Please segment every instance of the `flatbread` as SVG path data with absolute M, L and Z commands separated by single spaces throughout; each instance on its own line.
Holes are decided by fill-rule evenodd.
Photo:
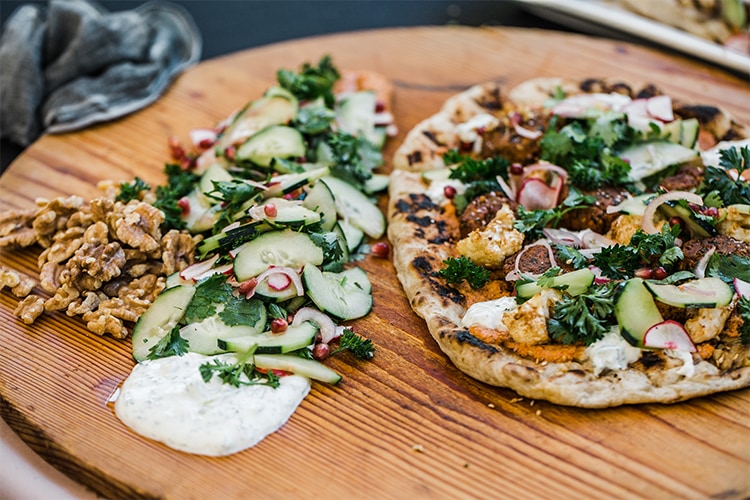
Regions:
M 551 78 L 529 80 L 505 92 L 495 82 L 477 85 L 449 99 L 439 112 L 423 121 L 410 131 L 394 157 L 394 169 L 391 175 L 388 212 L 388 236 L 393 247 L 393 258 L 398 277 L 414 311 L 425 320 L 430 333 L 441 349 L 462 372 L 489 385 L 510 388 L 524 397 L 581 407 L 600 408 L 639 403 L 672 403 L 696 397 L 750 386 L 750 349 L 744 348 L 745 366 L 725 370 L 706 360 L 695 361 L 692 373 L 686 372 L 684 360 L 668 356 L 653 356 L 649 353 L 621 370 L 597 370 L 582 348 L 572 351 L 571 359 L 557 362 L 543 362 L 528 353 L 522 355 L 500 343 L 488 341 L 477 330 L 460 325 L 462 319 L 471 303 L 497 298 L 508 292 L 488 287 L 475 292 L 466 285 L 450 285 L 436 274 L 445 259 L 458 256 L 455 243 L 460 239 L 458 219 L 452 204 L 439 204 L 432 200 L 422 175 L 424 171 L 445 166 L 442 155 L 449 150 L 461 146 L 461 125 L 482 114 L 491 114 L 506 124 L 509 112 L 536 113 L 550 97 L 561 89 L 568 95 L 590 92 L 622 92 L 634 97 L 657 95 L 659 90 L 649 85 L 633 85 L 613 80 L 588 79 L 580 82 Z M 693 107 L 675 101 L 675 110 L 688 117 L 691 109 L 702 109 L 702 142 L 707 144 L 750 136 L 746 127 L 734 121 L 726 111 L 709 106 Z

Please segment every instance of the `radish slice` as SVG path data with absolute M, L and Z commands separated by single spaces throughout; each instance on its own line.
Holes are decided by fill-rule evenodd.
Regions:
M 215 262 L 219 259 L 219 255 L 217 254 L 212 257 L 204 261 L 194 263 L 183 270 L 179 274 L 182 279 L 197 281 L 197 277 L 203 275 L 207 272 L 212 270 Z
M 735 277 L 734 282 L 734 287 L 738 295 L 743 298 L 750 299 L 750 283 Z
M 192 279 L 196 282 L 200 281 L 206 278 L 216 274 L 221 274 L 228 275 L 233 274 L 233 265 L 231 263 L 212 268 Z
M 649 116 L 665 122 L 670 122 L 674 120 L 672 102 L 670 97 L 665 95 L 658 95 L 650 98 L 646 100 L 646 109 Z
M 211 129 L 205 129 L 202 128 L 198 129 L 194 129 L 189 132 L 191 139 L 191 141 L 195 147 L 202 149 L 208 148 L 216 142 L 217 138 L 217 134 L 215 130 Z
M 276 290 L 284 290 L 292 284 L 294 285 L 298 296 L 304 295 L 304 287 L 298 272 L 290 267 L 279 266 L 277 267 L 271 267 L 257 276 L 256 280 L 260 283 L 266 280 L 269 287 Z
M 653 220 L 655 214 L 660 205 L 670 201 L 683 199 L 696 205 L 703 206 L 703 202 L 702 197 L 694 193 L 683 191 L 670 191 L 653 199 L 646 208 L 643 215 L 641 228 L 648 234 L 655 234 L 661 232 L 661 228 L 656 227 Z
M 561 183 L 557 188 L 549 186 L 541 179 L 534 177 L 527 177 L 524 181 L 518 193 L 517 201 L 528 210 L 542 210 L 554 208 L 557 204 L 559 193 L 561 189 Z
M 299 326 L 302 322 L 309 321 L 318 325 L 322 343 L 329 343 L 340 335 L 337 331 L 336 326 L 331 318 L 324 313 L 316 309 L 309 307 L 303 307 L 296 312 L 291 326 Z
M 683 325 L 673 320 L 667 320 L 656 324 L 649 328 L 644 335 L 643 343 L 644 347 L 675 350 L 677 351 L 696 352 L 695 346 Z

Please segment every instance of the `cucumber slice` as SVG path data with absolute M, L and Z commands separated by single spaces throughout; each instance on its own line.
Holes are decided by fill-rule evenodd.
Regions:
M 236 150 L 236 158 L 240 160 L 248 160 L 257 165 L 268 168 L 274 158 L 304 157 L 306 153 L 305 141 L 301 133 L 294 128 L 281 125 L 273 125 L 262 130 L 253 135 Z
M 360 229 L 371 238 L 376 239 L 381 238 L 385 231 L 385 217 L 378 207 L 364 194 L 352 185 L 340 179 L 332 177 L 326 177 L 324 180 L 332 192 L 336 201 L 337 210 L 341 218 L 345 219 L 351 224 Z
M 375 132 L 376 96 L 374 92 L 370 91 L 358 91 L 350 94 L 338 103 L 335 110 L 336 114 L 336 120 L 340 130 L 348 134 L 357 136 L 362 135 L 369 141 L 374 144 L 380 146 L 383 138 Z
M 648 193 L 628 198 L 611 209 L 614 211 L 621 212 L 626 214 L 643 216 L 644 213 L 649 201 L 653 199 L 656 195 L 652 193 Z
M 595 277 L 594 273 L 588 269 L 581 269 L 567 273 L 551 278 L 548 288 L 557 288 L 563 290 L 571 296 L 577 296 L 587 291 L 589 287 L 593 284 Z M 517 296 L 524 299 L 528 299 L 541 292 L 544 287 L 539 286 L 537 281 L 525 283 L 516 286 Z
M 217 354 L 224 351 L 218 344 L 220 338 L 225 339 L 261 334 L 265 327 L 267 319 L 266 308 L 260 300 L 252 299 L 248 305 L 257 311 L 258 321 L 253 325 L 240 325 L 230 326 L 224 323 L 218 315 L 211 316 L 199 322 L 188 324 L 180 329 L 180 336 L 189 342 L 189 351 L 207 355 Z
M 261 98 L 251 103 L 238 113 L 234 120 L 222 134 L 217 143 L 216 147 L 222 151 L 226 148 L 235 144 L 270 126 L 287 124 L 297 116 L 298 108 L 297 99 L 287 92 L 287 96 L 277 92 L 272 92 Z
M 615 302 L 615 315 L 619 325 L 621 334 L 632 346 L 643 347 L 643 340 L 646 333 L 651 327 L 664 321 L 655 304 L 652 296 L 641 278 L 633 278 L 619 284 Z
M 233 180 L 233 176 L 224 168 L 218 164 L 212 163 L 206 170 L 201 177 L 199 183 L 199 190 L 203 195 L 210 193 L 215 190 L 214 182 L 228 182 Z
M 421 174 L 423 181 L 424 179 L 427 183 L 431 183 L 437 181 L 444 181 L 449 179 L 451 172 L 451 168 L 447 167 L 442 167 L 423 171 Z
M 268 232 L 247 243 L 237 255 L 234 261 L 234 271 L 238 281 L 244 281 L 260 274 L 270 266 L 283 266 L 295 268 L 300 268 L 308 264 L 316 266 L 322 264 L 324 257 L 322 249 L 316 245 L 307 234 L 286 229 L 286 230 Z
M 658 209 L 668 220 L 674 217 L 680 218 L 681 225 L 684 225 L 691 235 L 702 238 L 706 238 L 714 236 L 718 234 L 717 228 L 705 220 L 701 219 L 690 209 L 674 201 L 661 204 Z
M 280 370 L 285 371 L 335 385 L 343 378 L 337 373 L 318 361 L 311 359 L 307 359 L 292 355 L 278 354 L 255 354 L 254 359 L 255 367 L 263 369 Z
M 365 193 L 370 194 L 374 194 L 383 191 L 387 189 L 389 185 L 390 177 L 384 174 L 374 174 L 366 181 L 365 181 L 363 189 Z
M 185 285 L 192 286 L 195 282 L 192 280 L 187 280 L 182 278 L 179 271 L 173 273 L 166 277 L 165 290 L 180 285 Z
M 298 173 L 280 175 L 273 178 L 273 183 L 267 190 L 263 192 L 263 197 L 268 198 L 275 197 L 279 197 L 311 184 L 328 175 L 331 170 L 327 167 L 322 167 L 316 169 Z
M 181 217 L 185 224 L 186 229 L 192 233 L 200 233 L 212 229 L 219 216 L 219 206 L 212 205 L 208 199 L 200 192 L 199 188 L 195 187 L 185 198 L 188 208 Z
M 681 164 L 694 160 L 699 156 L 699 152 L 676 143 L 665 141 L 643 143 L 631 146 L 620 152 L 619 156 L 623 159 L 629 162 L 631 169 L 629 173 L 629 177 L 631 181 L 639 181 L 659 172 L 672 165 Z
M 335 200 L 334 196 L 330 189 L 322 179 L 314 183 L 308 191 L 306 196 L 303 202 L 303 206 L 320 214 L 323 220 L 320 228 L 324 231 L 332 231 L 337 222 L 337 216 Z
M 135 324 L 132 335 L 133 358 L 139 362 L 148 358 L 150 349 L 154 346 L 178 324 L 195 292 L 195 288 L 191 286 L 177 285 L 162 292 Z
M 217 343 L 217 348 L 222 350 L 243 353 L 255 349 L 255 354 L 283 354 L 304 348 L 313 344 L 318 331 L 317 327 L 312 322 L 304 322 L 296 326 L 289 326 L 284 333 L 279 334 L 268 331 L 260 334 L 221 338 Z
M 338 224 L 346 239 L 348 250 L 351 253 L 356 251 L 363 242 L 364 238 L 364 232 L 360 229 L 347 222 L 344 218 L 343 220 L 339 220 Z
M 326 272 L 322 271 L 312 264 L 306 264 L 302 274 L 307 294 L 320 310 L 343 320 L 355 319 L 364 316 L 370 312 L 372 305 L 371 285 L 365 273 L 345 272 L 340 273 Z
M 735 291 L 721 279 L 713 277 L 707 277 L 689 281 L 680 285 L 662 284 L 646 281 L 645 286 L 657 300 L 666 304 L 682 308 L 707 308 L 724 307 L 730 303 Z
M 283 203 L 288 200 L 281 199 L 267 202 L 275 205 L 276 215 L 272 216 L 264 215 L 264 221 L 274 228 L 281 229 L 288 227 L 296 228 L 320 222 L 321 218 L 321 214 L 301 205 L 292 203 Z

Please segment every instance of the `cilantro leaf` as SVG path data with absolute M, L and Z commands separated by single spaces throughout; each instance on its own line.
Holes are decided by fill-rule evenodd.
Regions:
M 180 335 L 180 326 L 175 326 L 172 330 L 158 341 L 149 351 L 147 358 L 152 360 L 155 359 L 173 356 L 180 356 L 188 352 L 189 346 L 189 342 Z
M 375 146 L 362 136 L 355 136 L 341 132 L 337 132 L 329 135 L 326 140 L 334 159 L 334 163 L 331 167 L 331 173 L 335 176 L 345 180 L 361 190 L 364 186 L 364 183 L 372 177 L 372 170 L 382 163 L 382 156 L 380 152 Z
M 120 184 L 120 191 L 115 200 L 128 204 L 127 203 L 132 200 L 140 200 L 142 192 L 150 190 L 150 186 L 144 181 L 138 177 L 136 177 L 132 183 L 126 183 L 124 182 Z
M 195 293 L 185 311 L 184 320 L 187 324 L 201 321 L 217 313 L 217 305 L 231 302 L 234 297 L 232 294 L 232 287 L 226 281 L 226 277 L 221 274 L 215 274 L 196 285 Z
M 555 305 L 554 311 L 548 323 L 548 330 L 552 338 L 565 344 L 572 344 L 581 343 L 588 345 L 602 338 L 610 328 L 614 321 L 613 316 L 614 308 L 615 282 L 605 283 L 606 284 L 592 286 L 587 293 L 581 294 L 574 297 L 566 294 Z
M 740 297 L 739 301 L 737 305 L 739 315 L 743 322 L 739 330 L 741 341 L 743 345 L 750 345 L 750 298 L 744 297 Z
M 324 106 L 307 106 L 300 109 L 295 120 L 295 127 L 304 134 L 313 135 L 324 133 L 330 130 L 331 125 L 335 118 L 335 111 Z
M 714 253 L 709 259 L 705 272 L 705 276 L 715 277 L 719 278 L 731 285 L 735 278 L 750 282 L 750 258 L 735 254 L 722 254 Z
M 167 185 L 157 187 L 156 192 L 156 199 L 153 205 L 165 214 L 165 220 L 162 226 L 165 229 L 182 229 L 186 226 L 182 218 L 182 210 L 178 205 L 179 200 L 191 192 L 195 184 L 199 180 L 199 176 L 191 172 L 184 170 L 177 164 L 167 164 L 165 168 L 165 172 L 168 178 Z
M 333 107 L 335 100 L 333 93 L 333 85 L 340 77 L 340 73 L 333 64 L 332 59 L 329 55 L 325 55 L 320 60 L 317 66 L 313 66 L 308 63 L 304 63 L 298 72 L 282 69 L 277 72 L 277 80 L 281 86 L 289 91 L 300 100 L 314 100 L 319 97 L 322 97 L 329 108 Z
M 243 297 L 236 297 L 231 295 L 227 302 L 225 302 L 224 307 L 218 314 L 223 323 L 229 326 L 246 325 L 255 326 L 261 318 L 263 313 L 264 306 L 262 302 L 254 299 L 248 300 Z
M 467 257 L 463 255 L 457 258 L 449 258 L 443 261 L 444 268 L 435 273 L 449 284 L 459 284 L 466 280 L 473 289 L 478 289 L 482 287 L 489 281 L 491 274 L 489 270 L 482 266 L 474 263 Z

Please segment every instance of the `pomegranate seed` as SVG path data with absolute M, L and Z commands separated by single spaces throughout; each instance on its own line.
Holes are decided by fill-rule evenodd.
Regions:
M 202 149 L 207 149 L 211 147 L 215 142 L 214 140 L 206 138 L 207 139 L 203 139 L 199 142 L 198 147 Z
M 640 268 L 634 272 L 634 276 L 644 279 L 650 279 L 652 278 L 654 273 L 652 269 L 648 268 Z
M 476 129 L 477 134 L 481 136 L 485 134 L 487 130 L 486 127 L 482 126 Z
M 389 256 L 390 250 L 388 243 L 384 242 L 379 242 L 372 245 L 371 249 L 371 253 L 376 257 L 382 258 L 386 258 Z
M 714 207 L 708 207 L 704 209 L 703 214 L 707 216 L 715 218 L 719 216 L 719 212 L 718 208 Z
M 330 354 L 330 349 L 328 344 L 324 343 L 316 343 L 312 350 L 312 354 L 313 358 L 319 361 L 325 360 Z
M 671 217 L 669 221 L 670 226 L 680 225 L 681 227 L 683 226 L 683 222 L 681 219 L 681 218 L 674 216 L 676 217 Z
M 274 318 L 271 323 L 271 331 L 274 333 L 282 333 L 286 331 L 288 327 L 288 324 L 285 318 Z
M 465 151 L 469 151 L 472 150 L 474 142 L 470 142 L 462 141 L 460 144 L 460 146 L 461 150 Z
M 190 200 L 186 197 L 184 197 L 179 200 L 178 200 L 177 204 L 178 206 L 181 210 L 182 215 L 185 216 L 189 214 L 190 212 Z
M 185 150 L 180 141 L 177 137 L 171 136 L 168 140 L 168 145 L 170 152 L 171 157 L 176 160 L 182 159 L 186 154 Z
M 453 199 L 457 193 L 456 188 L 452 186 L 448 185 L 444 187 L 444 193 L 445 197 L 449 199 Z
M 515 175 L 522 175 L 524 172 L 524 166 L 519 163 L 514 163 L 510 166 L 509 170 L 510 174 Z
M 689 203 L 688 206 L 693 212 L 700 212 L 702 209 L 702 207 L 698 205 L 693 203 Z
M 236 148 L 233 146 L 227 146 L 229 147 L 225 148 L 224 153 L 225 157 L 229 160 L 232 161 L 235 159 L 236 155 Z
M 653 278 L 658 280 L 662 280 L 666 278 L 668 274 L 665 268 L 661 266 L 653 270 Z
M 379 113 L 385 111 L 386 107 L 385 103 L 383 101 L 379 100 L 377 100 L 375 106 L 375 111 Z
M 258 282 L 256 278 L 252 278 L 239 284 L 238 290 L 241 294 L 246 295 L 253 290 L 257 286 Z
M 264 205 L 264 214 L 268 217 L 276 217 L 278 213 L 276 206 L 272 203 L 267 203 L 269 204 Z

